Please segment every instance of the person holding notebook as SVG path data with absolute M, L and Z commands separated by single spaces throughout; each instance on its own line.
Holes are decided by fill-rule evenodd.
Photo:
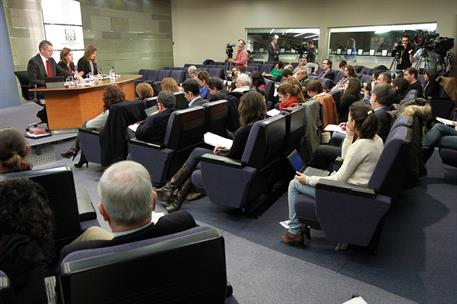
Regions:
M 263 97 L 259 92 L 251 91 L 242 96 L 238 108 L 240 116 L 240 127 L 236 132 L 234 136 L 233 143 L 229 150 L 225 147 L 217 146 L 212 150 L 204 148 L 198 147 L 193 150 L 184 164 L 163 187 L 156 189 L 157 194 L 159 199 L 168 212 L 173 212 L 180 209 L 187 195 L 193 187 L 191 179 L 192 172 L 196 170 L 202 156 L 207 153 L 212 153 L 225 156 L 232 159 L 241 160 L 249 135 L 251 129 L 254 123 L 263 119 L 266 117 L 266 106 Z
M 356 102 L 350 105 L 347 126 L 346 124 L 347 132 L 342 148 L 343 166 L 334 174 L 326 177 L 308 176 L 300 172 L 296 172 L 295 178 L 290 182 L 288 192 L 289 214 L 289 228 L 287 233 L 280 238 L 282 242 L 289 245 L 301 245 L 304 241 L 304 235 L 310 239 L 310 234 L 309 227 L 303 226 L 299 221 L 295 209 L 295 203 L 297 194 L 304 194 L 314 198 L 316 193 L 315 186 L 321 180 L 330 180 L 339 181 L 360 186 L 367 186 L 373 172 L 383 149 L 383 140 L 376 134 L 378 129 L 378 120 L 373 110 L 367 105 L 362 102 Z

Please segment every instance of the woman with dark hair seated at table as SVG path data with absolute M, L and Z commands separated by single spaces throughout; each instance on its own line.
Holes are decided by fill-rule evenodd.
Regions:
M 57 65 L 57 75 L 59 76 L 63 76 L 66 78 L 71 76 L 77 78 L 78 80 L 82 80 L 83 71 L 78 73 L 76 71 L 75 63 L 74 65 L 73 53 L 71 49 L 65 47 L 61 50 L 60 55 L 60 61 Z
M 4 129 L 0 129 L 0 173 L 6 173 L 10 172 L 30 170 L 32 166 L 26 158 L 31 153 L 31 149 L 28 145 L 25 138 L 18 130 L 11 128 L 6 128 Z
M 52 212 L 48 205 L 45 191 L 37 183 L 25 178 L 20 178 L 0 182 L 0 269 L 6 273 L 12 284 L 13 293 L 10 303 L 26 304 L 31 303 L 47 303 L 46 287 L 44 281 L 46 269 L 53 256 L 53 217 Z
M 266 116 L 266 105 L 263 97 L 259 92 L 251 91 L 241 96 L 238 108 L 240 116 L 240 127 L 235 133 L 232 146 L 229 151 L 223 147 L 218 146 L 211 150 L 203 148 L 195 148 L 190 155 L 184 164 L 172 178 L 163 187 L 156 189 L 158 197 L 169 213 L 180 209 L 185 198 L 193 186 L 190 178 L 193 171 L 196 169 L 201 157 L 207 153 L 212 153 L 226 156 L 230 158 L 239 160 L 242 156 L 252 125 L 257 121 L 264 119 Z
M 373 172 L 383 149 L 383 141 L 376 133 L 378 129 L 378 120 L 372 108 L 362 102 L 354 102 L 349 109 L 348 121 L 346 125 L 347 134 L 342 147 L 343 166 L 334 174 L 327 177 L 307 176 L 300 172 L 296 172 L 295 178 L 290 182 L 288 192 L 289 214 L 289 228 L 287 233 L 281 237 L 281 241 L 289 245 L 302 245 L 304 241 L 304 234 L 309 240 L 310 236 L 310 231 L 308 226 L 303 226 L 299 221 L 295 208 L 296 195 L 303 194 L 315 198 L 316 191 L 314 186 L 322 180 L 330 180 L 339 181 L 360 186 L 367 186 Z
M 78 72 L 82 72 L 82 77 L 85 78 L 89 76 L 90 75 L 94 76 L 98 74 L 100 74 L 99 73 L 96 62 L 95 62 L 97 54 L 97 49 L 96 47 L 92 45 L 88 45 L 85 50 L 84 54 L 85 55 L 78 60 L 77 68 Z
M 96 117 L 90 120 L 83 124 L 83 127 L 95 130 L 99 132 L 102 131 L 108 118 L 109 110 L 111 106 L 117 103 L 123 102 L 125 99 L 125 95 L 118 86 L 114 85 L 110 85 L 105 89 L 103 97 L 103 112 Z M 74 144 L 67 152 L 61 154 L 61 156 L 69 159 L 70 158 L 74 159 L 78 154 L 80 149 L 79 142 L 79 133 Z M 80 160 L 74 167 L 81 168 L 85 163 L 88 167 L 88 162 L 82 153 Z

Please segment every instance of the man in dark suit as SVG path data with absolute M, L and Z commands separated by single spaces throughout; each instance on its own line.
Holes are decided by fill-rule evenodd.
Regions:
M 46 40 L 42 40 L 39 45 L 39 53 L 30 59 L 28 63 L 27 69 L 29 77 L 29 82 L 31 85 L 35 85 L 39 87 L 45 87 L 45 79 L 48 77 L 52 77 L 56 76 L 57 70 L 57 66 L 56 62 L 52 57 L 53 51 L 53 47 L 52 43 Z M 44 108 L 35 115 L 39 118 L 44 122 L 47 122 L 46 108 Z M 37 98 L 44 99 L 44 94 L 37 94 Z
M 139 125 L 135 133 L 137 139 L 146 141 L 150 142 L 161 143 L 163 142 L 168 122 L 170 116 L 175 110 L 176 100 L 175 96 L 173 92 L 168 90 L 163 90 L 158 94 L 157 101 L 158 113 L 152 115 Z
M 207 101 L 202 98 L 199 94 L 200 90 L 199 84 L 196 80 L 192 79 L 188 79 L 182 83 L 182 87 L 186 98 L 189 102 L 189 108 L 195 106 L 203 105 L 203 104 L 207 102 Z
M 152 213 L 156 206 L 157 196 L 153 189 L 148 171 L 141 165 L 132 161 L 122 161 L 112 165 L 103 173 L 98 186 L 98 191 L 100 196 L 99 211 L 112 230 L 112 234 L 99 227 L 90 227 L 83 234 L 70 244 L 64 247 L 61 252 L 61 259 L 72 252 L 79 250 L 112 246 L 175 233 L 195 227 L 196 223 L 192 216 L 186 212 L 180 211 L 160 217 L 156 223 L 152 223 Z
M 334 81 L 335 77 L 335 73 L 332 69 L 332 61 L 329 59 L 324 59 L 322 63 L 322 69 L 318 76 L 318 78 L 326 78 L 331 80 Z
M 378 135 L 385 141 L 390 131 L 391 126 L 392 122 L 392 116 L 387 112 L 391 110 L 391 106 L 393 103 L 396 92 L 394 87 L 389 84 L 380 84 L 382 83 L 376 85 L 372 92 L 370 99 L 371 106 L 374 110 L 374 113 L 378 119 L 379 124 L 379 128 Z
M 268 62 L 278 62 L 279 60 L 279 51 L 278 40 L 278 36 L 274 35 L 272 38 L 271 43 L 267 45 L 268 57 Z
M 30 84 L 40 86 L 45 86 L 45 79 L 48 77 L 52 77 L 56 76 L 57 70 L 57 66 L 56 61 L 52 58 L 53 52 L 53 47 L 52 43 L 46 40 L 42 40 L 39 45 L 39 53 L 30 59 L 28 63 L 27 70 L 28 71 Z

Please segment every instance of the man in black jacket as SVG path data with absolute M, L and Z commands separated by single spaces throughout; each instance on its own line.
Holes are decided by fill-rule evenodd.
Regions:
M 98 227 L 91 227 L 73 242 L 62 249 L 61 259 L 72 252 L 79 250 L 112 246 L 175 233 L 196 227 L 195 221 L 189 213 L 180 211 L 160 217 L 156 223 L 152 223 L 152 213 L 156 206 L 157 196 L 153 189 L 148 171 L 141 165 L 132 161 L 122 161 L 112 165 L 103 173 L 98 186 L 100 201 L 98 208 L 105 221 L 107 221 L 112 231 L 112 234 Z
M 48 77 L 52 77 L 56 76 L 57 71 L 56 62 L 52 57 L 53 53 L 53 47 L 52 43 L 46 40 L 42 40 L 39 45 L 39 53 L 30 59 L 28 63 L 27 69 L 29 76 L 29 81 L 31 85 L 45 86 L 45 79 Z
M 164 90 L 159 93 L 157 100 L 158 113 L 152 115 L 139 125 L 135 133 L 137 139 L 146 141 L 150 142 L 161 143 L 163 142 L 169 118 L 171 114 L 175 111 L 176 99 L 174 93 L 168 90 Z
M 278 62 L 279 60 L 279 51 L 278 40 L 278 36 L 274 35 L 271 40 L 271 43 L 267 46 L 268 56 L 268 62 Z
M 421 84 L 418 80 L 418 73 L 417 69 L 413 68 L 409 67 L 411 68 L 407 68 L 404 72 L 404 78 L 409 82 L 408 91 L 414 90 L 418 91 L 416 97 L 423 97 L 423 89 Z
M 57 70 L 57 66 L 56 61 L 52 58 L 53 52 L 53 47 L 52 43 L 46 40 L 42 40 L 39 45 L 39 53 L 33 57 L 28 61 L 27 69 L 29 78 L 29 83 L 38 87 L 45 87 L 45 78 L 56 76 Z M 43 108 L 35 115 L 44 122 L 47 122 L 46 108 Z M 38 99 L 44 99 L 44 95 L 42 93 L 38 93 L 37 96 Z

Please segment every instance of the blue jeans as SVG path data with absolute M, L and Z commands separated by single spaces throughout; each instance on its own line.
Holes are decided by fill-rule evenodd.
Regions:
M 437 123 L 427 132 L 422 141 L 424 161 L 425 163 L 433 153 L 435 147 L 441 147 L 446 148 L 457 149 L 457 131 L 453 128 L 440 123 Z
M 289 214 L 289 227 L 288 231 L 292 234 L 299 234 L 300 230 L 301 224 L 298 219 L 295 208 L 295 202 L 297 194 L 304 194 L 309 196 L 315 199 L 315 188 L 301 183 L 294 178 L 289 184 L 288 194 Z
M 212 154 L 212 150 L 198 147 L 196 149 L 195 147 L 184 164 L 190 172 L 193 172 L 197 167 L 199 163 L 201 158 L 204 154 L 208 153 Z

